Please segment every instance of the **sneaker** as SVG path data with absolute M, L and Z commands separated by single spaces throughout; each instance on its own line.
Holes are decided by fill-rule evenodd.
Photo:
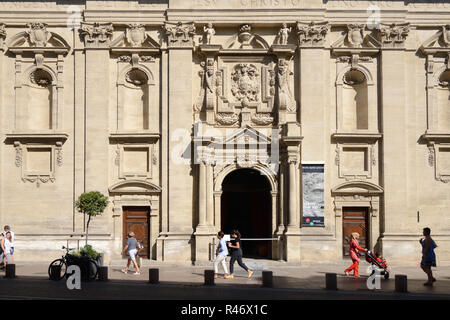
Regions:
M 228 279 L 233 278 L 233 275 L 226 274 L 225 276 L 224 274 L 224 279 Z
M 128 273 L 128 270 L 124 269 L 121 270 L 121 271 L 126 274 Z
M 249 270 L 248 273 L 248 278 L 249 278 L 253 275 L 253 271 Z
M 134 274 L 135 275 L 140 275 L 141 273 L 136 271 Z

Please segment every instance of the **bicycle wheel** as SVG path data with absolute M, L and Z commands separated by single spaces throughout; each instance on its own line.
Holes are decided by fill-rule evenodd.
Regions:
M 98 266 L 96 261 L 92 259 L 89 259 L 88 266 L 88 272 L 89 272 L 88 276 L 89 280 L 95 280 L 97 276 L 98 272 Z
M 55 280 L 59 280 L 63 279 L 66 275 L 67 267 L 65 261 L 62 259 L 56 259 L 49 265 L 48 272 L 49 278 L 52 279 L 52 269 L 57 271 L 53 275 L 53 276 Z

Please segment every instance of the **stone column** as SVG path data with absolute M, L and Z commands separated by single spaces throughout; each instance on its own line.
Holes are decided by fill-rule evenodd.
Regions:
M 191 137 L 193 125 L 192 119 L 193 107 L 192 85 L 193 65 L 193 40 L 195 33 L 195 27 L 192 22 L 190 24 L 166 22 L 164 29 L 166 36 L 168 51 L 168 129 L 166 133 L 168 137 L 168 151 L 169 155 L 167 171 L 168 195 L 168 230 L 163 235 L 163 255 L 165 261 L 187 261 L 192 260 L 191 248 L 194 243 L 191 239 L 193 231 L 192 224 L 194 211 L 192 206 L 194 181 L 192 174 L 192 160 L 189 156 L 190 152 L 189 141 Z
M 86 150 L 85 159 L 85 191 L 99 191 L 106 195 L 108 191 L 108 168 L 109 158 L 108 154 L 109 124 L 109 85 L 110 81 L 109 62 L 110 58 L 109 49 L 109 44 L 112 36 L 113 28 L 111 23 L 82 23 L 81 33 L 84 38 L 85 46 L 85 106 L 86 110 L 85 115 L 85 146 Z
M 384 237 L 382 234 L 383 254 L 387 256 L 398 257 L 402 255 L 407 256 L 414 253 L 411 249 L 411 244 L 407 244 L 404 248 L 400 238 L 409 232 L 408 226 L 417 225 L 415 211 L 408 210 L 408 192 L 409 180 L 413 179 L 408 175 L 409 156 L 415 157 L 415 153 L 410 154 L 408 144 L 408 121 L 407 86 L 408 78 L 412 74 L 408 74 L 407 55 L 404 45 L 407 29 L 397 33 L 399 26 L 393 25 L 392 26 L 382 27 L 380 33 L 380 39 L 384 47 L 382 51 L 381 62 L 381 95 L 383 140 L 382 145 L 384 158 L 383 165 L 384 209 Z

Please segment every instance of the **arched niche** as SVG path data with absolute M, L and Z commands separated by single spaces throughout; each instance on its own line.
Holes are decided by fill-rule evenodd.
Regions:
M 57 98 L 57 78 L 51 68 L 43 65 L 39 67 L 34 66 L 25 71 L 22 80 L 21 98 L 26 100 L 22 101 L 24 106 L 24 114 L 17 120 L 21 121 L 21 128 L 28 131 L 34 131 L 43 132 L 55 129 L 57 120 L 56 118 Z
M 369 70 L 363 66 L 359 65 L 355 67 L 348 66 L 342 69 L 339 73 L 336 80 L 337 125 L 337 132 L 341 133 L 364 132 L 372 132 L 374 133 L 378 131 L 378 118 L 376 92 L 376 88 L 373 81 L 373 78 Z
M 156 128 L 155 121 L 152 122 L 151 108 L 155 105 L 154 80 L 153 75 L 149 70 L 144 67 L 138 66 L 128 66 L 119 74 L 118 83 L 118 116 L 117 131 L 122 132 L 135 132 L 148 131 Z
M 437 85 L 435 86 L 436 90 L 437 113 L 438 115 L 437 119 L 437 123 L 438 131 L 445 132 L 450 132 L 450 69 L 445 69 L 439 76 Z

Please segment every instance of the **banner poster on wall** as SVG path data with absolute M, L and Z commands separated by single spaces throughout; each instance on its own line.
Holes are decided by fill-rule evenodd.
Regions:
M 302 201 L 303 205 L 302 216 L 302 226 L 305 227 L 311 226 L 312 227 L 324 227 L 324 164 L 302 164 Z

